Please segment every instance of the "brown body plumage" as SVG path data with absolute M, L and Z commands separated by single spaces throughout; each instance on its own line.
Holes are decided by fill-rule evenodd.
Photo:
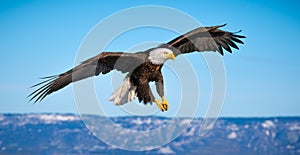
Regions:
M 145 104 L 149 102 L 153 102 L 154 101 L 154 97 L 151 91 L 150 92 L 149 82 L 155 82 L 156 88 L 157 91 L 160 96 L 164 96 L 163 81 L 163 77 L 161 71 L 162 65 L 155 65 L 150 62 L 146 62 L 137 67 L 130 75 L 131 82 L 135 85 L 138 86 L 136 90 L 137 96 L 140 102 L 143 101 L 144 103 Z

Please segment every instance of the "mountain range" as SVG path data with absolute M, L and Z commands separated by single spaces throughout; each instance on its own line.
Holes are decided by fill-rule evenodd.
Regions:
M 101 154 L 205 154 L 209 155 L 220 154 L 230 155 L 237 154 L 300 154 L 300 117 L 279 117 L 257 118 L 219 118 L 216 122 L 212 129 L 203 136 L 199 136 L 199 132 L 203 119 L 199 118 L 169 118 L 153 116 L 137 116 L 115 117 L 110 118 L 90 115 L 80 117 L 74 114 L 0 114 L 0 154 Z M 165 141 L 169 142 L 159 146 L 149 146 L 146 151 L 133 151 L 129 148 L 143 148 L 142 143 L 158 144 Z M 149 133 L 148 137 L 142 134 L 136 134 L 133 136 L 126 130 L 137 131 L 132 133 Z M 112 142 L 116 142 L 117 146 L 108 144 L 105 140 Z M 119 134 L 123 134 L 123 138 L 118 138 Z M 97 131 L 105 133 L 97 135 Z M 157 136 L 151 134 L 155 131 Z M 117 127 L 111 126 L 112 122 Z M 100 136 L 104 136 L 104 141 Z M 159 128 L 165 128 L 163 131 Z M 107 123 L 109 119 L 111 123 Z M 125 136 L 128 132 L 128 137 Z

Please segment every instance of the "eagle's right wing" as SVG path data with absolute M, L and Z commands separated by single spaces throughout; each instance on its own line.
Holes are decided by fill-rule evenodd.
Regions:
M 182 54 L 194 52 L 217 51 L 222 55 L 224 54 L 223 52 L 223 48 L 227 51 L 231 53 L 232 52 L 231 47 L 236 48 L 234 49 L 239 49 L 236 43 L 244 44 L 242 43 L 244 42 L 239 39 L 246 38 L 246 37 L 242 35 L 238 35 L 239 31 L 234 33 L 232 32 L 225 31 L 218 29 L 220 28 L 226 25 L 226 24 L 223 25 L 207 27 L 201 27 L 197 28 L 178 37 L 165 44 L 161 45 L 161 47 L 164 47 L 171 48 L 176 56 Z
M 99 73 L 105 74 L 115 69 L 124 73 L 133 71 L 136 67 L 145 62 L 147 56 L 144 52 L 136 53 L 112 52 L 103 52 L 98 55 L 91 58 L 83 62 L 79 65 L 75 67 L 64 73 L 58 75 L 41 78 L 46 80 L 33 86 L 34 87 L 41 86 L 29 95 L 30 101 L 33 100 L 36 102 L 43 100 L 46 96 L 56 91 L 61 89 L 71 83 L 90 77 L 101 74 Z

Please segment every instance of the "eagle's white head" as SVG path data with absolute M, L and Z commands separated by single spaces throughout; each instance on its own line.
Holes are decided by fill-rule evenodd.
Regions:
M 158 65 L 163 64 L 166 60 L 170 59 L 175 60 L 175 56 L 173 52 L 169 49 L 165 48 L 157 48 L 155 49 L 151 51 L 150 50 L 149 56 L 150 57 L 148 57 L 150 61 L 154 64 Z

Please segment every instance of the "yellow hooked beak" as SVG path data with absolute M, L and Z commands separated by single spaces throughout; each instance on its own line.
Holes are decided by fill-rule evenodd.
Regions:
M 167 58 L 169 58 L 173 60 L 175 60 L 175 55 L 172 53 L 171 53 L 167 55 Z

